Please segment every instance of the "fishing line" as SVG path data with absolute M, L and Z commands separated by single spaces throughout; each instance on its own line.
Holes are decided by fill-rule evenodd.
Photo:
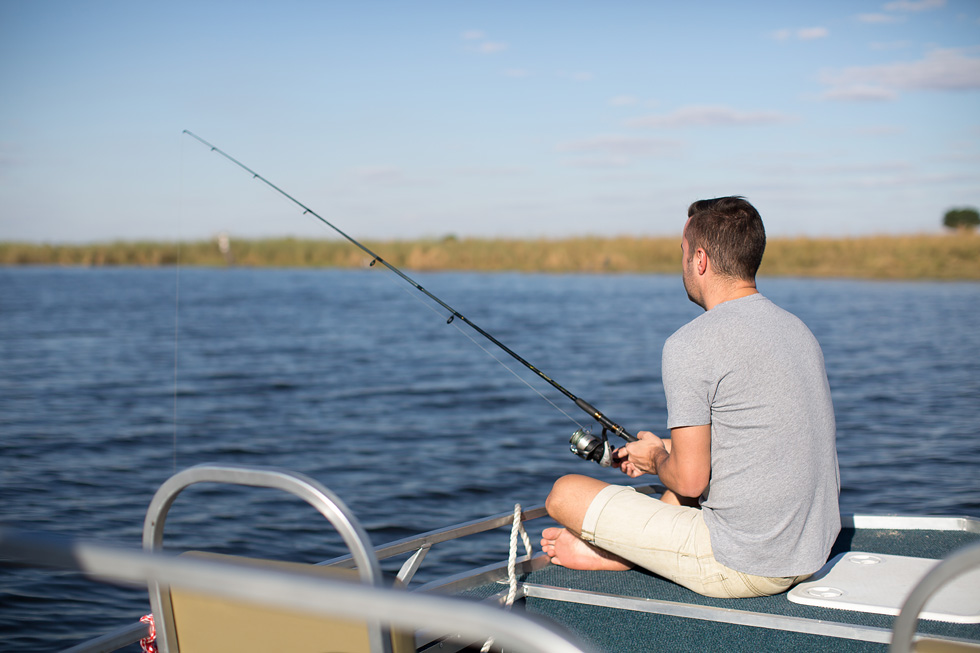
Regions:
M 544 380 L 575 403 L 578 407 L 587 413 L 602 426 L 602 440 L 600 441 L 589 433 L 579 430 L 571 437 L 572 451 L 584 458 L 595 460 L 604 465 L 610 464 L 611 451 L 605 434 L 610 433 L 630 442 L 637 439 L 586 401 L 576 396 L 529 362 L 418 283 L 395 266 L 386 261 L 380 256 L 261 175 L 220 149 L 188 130 L 182 132 L 193 138 L 232 163 L 241 168 L 301 208 L 304 212 L 316 218 L 354 245 L 372 257 L 370 266 L 380 263 L 451 314 L 446 323 L 451 324 L 457 318 Z
M 178 216 L 175 269 L 175 304 L 174 327 L 174 361 L 173 376 L 174 380 L 173 401 L 173 459 L 174 473 L 177 473 L 178 411 L 178 368 L 179 334 L 180 279 L 181 257 L 180 235 L 182 228 L 185 209 L 185 190 L 184 186 L 185 172 L 185 151 L 184 142 L 181 138 L 180 155 L 180 170 L 178 188 Z
M 174 372 L 173 415 L 173 459 L 174 471 L 176 474 L 177 468 L 177 450 L 178 428 L 178 362 L 179 340 L 179 309 L 180 287 L 180 247 L 178 242 L 176 269 L 175 292 L 174 344 Z

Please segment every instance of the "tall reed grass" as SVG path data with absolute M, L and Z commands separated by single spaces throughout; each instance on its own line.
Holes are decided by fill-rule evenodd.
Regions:
M 679 237 L 666 238 L 632 237 L 599 238 L 587 237 L 556 240 L 460 239 L 449 237 L 439 240 L 387 241 L 365 241 L 365 245 L 396 267 L 421 271 L 450 270 L 544 272 L 549 273 L 678 273 L 680 261 Z M 885 279 L 980 280 L 980 235 L 970 232 L 959 232 L 942 235 L 876 236 L 852 238 L 774 238 L 770 240 L 759 276 L 793 276 Z M 120 242 L 80 245 L 0 243 L 0 265 L 137 266 L 184 265 L 188 266 L 315 267 L 349 268 L 367 266 L 371 257 L 345 241 L 287 239 L 233 240 L 224 254 L 215 242 Z

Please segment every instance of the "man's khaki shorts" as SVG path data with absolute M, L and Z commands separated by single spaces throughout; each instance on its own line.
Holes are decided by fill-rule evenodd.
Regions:
M 779 577 L 765 577 L 746 574 L 731 569 L 714 560 L 709 533 L 700 509 L 671 505 L 637 492 L 632 487 L 611 485 L 601 491 L 589 506 L 583 522 L 582 538 L 635 564 L 705 596 L 720 598 L 737 598 L 766 596 L 783 592 L 809 576 Z

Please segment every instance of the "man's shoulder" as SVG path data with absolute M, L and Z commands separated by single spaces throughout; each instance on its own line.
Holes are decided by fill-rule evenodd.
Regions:
M 704 319 L 709 314 L 706 312 L 693 319 L 680 327 L 665 340 L 665 347 L 671 346 L 674 347 L 679 346 L 695 337 L 702 331 L 704 323 Z
M 689 362 L 710 347 L 721 331 L 718 328 L 716 319 L 710 315 L 711 311 L 707 311 L 680 327 L 666 339 L 663 349 L 663 355 L 665 359 L 678 357 Z
M 757 293 L 752 295 L 720 304 L 700 315 L 676 330 L 665 342 L 665 351 L 689 348 L 702 348 L 709 343 L 739 341 L 773 331 L 806 332 L 810 331 L 799 317 L 774 303 L 762 294 Z

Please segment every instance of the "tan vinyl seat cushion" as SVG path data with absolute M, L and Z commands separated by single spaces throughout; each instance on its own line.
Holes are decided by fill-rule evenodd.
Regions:
M 239 653 L 266 653 L 285 650 L 298 653 L 358 653 L 370 651 L 367 623 L 298 613 L 171 587 L 170 593 L 180 653 L 217 653 L 223 651 Z M 187 555 L 279 569 L 297 570 L 330 578 L 358 581 L 357 571 L 296 563 L 264 560 L 190 551 Z M 415 652 L 414 633 L 392 631 L 392 644 L 394 653 Z

